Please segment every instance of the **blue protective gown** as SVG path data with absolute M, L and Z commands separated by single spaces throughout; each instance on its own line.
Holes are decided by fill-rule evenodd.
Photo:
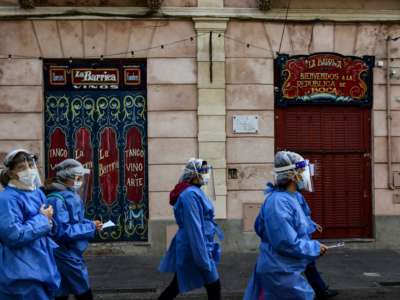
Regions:
M 306 217 L 308 222 L 309 235 L 311 238 L 311 236 L 317 229 L 317 225 L 312 219 L 311 214 L 311 210 L 307 202 L 304 197 L 300 192 L 296 192 L 296 196 L 304 213 Z
M 0 300 L 43 300 L 52 299 L 60 283 L 60 276 L 58 272 L 53 254 L 54 249 L 58 247 L 47 235 L 52 231 L 47 217 L 40 213 L 40 208 L 42 204 L 46 204 L 46 198 L 40 189 L 33 191 L 26 191 L 7 186 L 4 191 L 0 192 Z
M 54 208 L 54 218 L 57 226 L 57 230 L 54 239 L 60 246 L 55 252 L 56 262 L 61 275 L 61 284 L 60 288 L 57 292 L 57 296 L 78 295 L 82 294 L 90 289 L 89 278 L 87 267 L 83 258 L 83 252 L 87 249 L 89 241 L 94 237 L 96 229 L 93 222 L 84 218 L 84 205 L 79 195 L 71 190 L 67 189 L 65 190 L 49 194 L 48 199 Z
M 246 300 L 259 300 L 261 289 L 264 289 L 264 300 L 299 300 L 304 299 L 309 300 L 314 299 L 314 292 L 302 275 L 307 265 L 320 255 L 320 245 L 318 241 L 310 240 L 309 234 L 310 228 L 310 224 L 299 203 L 296 193 L 291 193 L 284 191 L 271 190 L 266 199 L 255 222 L 255 229 L 257 234 L 261 239 L 260 252 L 254 272 L 249 282 L 244 298 Z
M 214 221 L 214 209 L 212 204 L 201 189 L 195 186 L 190 186 L 181 193 L 177 201 L 174 205 L 174 215 L 179 228 L 165 256 L 160 263 L 159 272 L 176 272 L 180 294 L 203 286 L 219 279 L 217 268 L 220 258 L 220 245 L 213 240 L 216 233 L 222 240 L 222 232 L 218 226 Z

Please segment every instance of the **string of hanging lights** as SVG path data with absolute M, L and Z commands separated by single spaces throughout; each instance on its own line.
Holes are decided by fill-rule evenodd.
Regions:
M 196 41 L 197 37 L 208 35 L 210 33 L 201 33 L 201 34 L 189 36 L 185 38 L 164 43 L 153 46 L 136 49 L 129 49 L 126 51 L 119 52 L 106 54 L 84 56 L 87 58 L 98 59 L 102 60 L 107 58 L 128 57 L 126 56 L 134 57 L 139 54 L 145 52 L 157 49 L 165 50 L 169 48 L 174 47 L 186 42 L 192 42 Z M 276 57 L 276 54 L 280 52 L 280 48 L 276 53 L 270 48 L 263 47 L 259 45 L 235 38 L 226 34 L 218 34 L 217 37 L 219 38 L 223 38 L 227 41 L 231 41 L 247 49 L 255 49 L 263 51 L 267 54 L 263 57 L 272 59 Z M 10 59 L 8 60 L 17 59 L 44 59 L 40 56 L 24 55 L 8 53 L 9 54 L 0 53 L 0 59 Z M 390 37 L 390 40 L 395 41 L 400 40 L 400 35 L 395 37 Z M 71 57 L 68 59 L 72 60 L 75 58 Z
M 115 57 L 128 56 L 134 57 L 140 53 L 145 52 L 156 49 L 164 49 L 175 46 L 182 43 L 190 41 L 191 42 L 195 41 L 196 37 L 209 33 L 203 33 L 196 36 L 190 36 L 186 38 L 165 43 L 149 47 L 142 48 L 136 49 L 130 49 L 126 51 L 107 54 L 102 54 L 94 56 L 93 55 L 85 56 L 85 58 L 96 58 L 102 60 L 106 58 L 111 58 Z M 9 59 L 43 59 L 43 57 L 37 56 L 24 55 L 14 54 L 0 54 L 0 59 L 8 58 Z M 72 60 L 75 58 L 71 57 L 68 59 Z

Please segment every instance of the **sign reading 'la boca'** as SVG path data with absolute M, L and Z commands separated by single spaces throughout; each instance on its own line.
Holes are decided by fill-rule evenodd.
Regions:
M 372 103 L 372 70 L 374 63 L 374 57 L 370 56 L 359 57 L 343 56 L 339 54 L 329 53 L 316 53 L 318 54 L 290 56 L 285 54 L 279 55 L 275 62 L 275 95 L 277 105 L 282 106 L 293 104 L 331 104 L 354 105 L 370 106 Z

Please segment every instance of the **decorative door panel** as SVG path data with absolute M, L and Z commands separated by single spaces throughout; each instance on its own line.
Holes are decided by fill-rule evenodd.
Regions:
M 117 226 L 100 232 L 95 239 L 99 241 L 148 241 L 148 178 L 147 171 L 148 157 L 147 153 L 146 72 L 146 61 L 134 59 L 112 59 L 108 60 L 45 60 L 44 65 L 45 93 L 45 130 L 46 176 L 55 177 L 54 166 L 65 158 L 74 157 L 91 170 L 85 198 L 86 215 L 89 219 L 112 220 Z

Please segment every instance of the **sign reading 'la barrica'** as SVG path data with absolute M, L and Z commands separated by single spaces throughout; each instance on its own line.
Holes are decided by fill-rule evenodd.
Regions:
M 50 66 L 45 74 L 45 80 L 48 81 L 48 85 L 50 89 L 62 89 L 67 88 L 73 90 L 105 90 L 109 89 L 114 90 L 135 88 L 133 89 L 138 89 L 142 88 L 145 74 L 142 73 L 142 69 L 140 66 L 123 64 L 116 65 L 121 68 L 102 67 L 103 62 L 93 61 L 89 67 L 75 68 L 71 67 L 71 62 L 64 65 L 59 64 Z
M 280 106 L 284 106 L 292 104 L 330 104 L 359 105 L 368 106 L 372 104 L 372 70 L 374 62 L 374 58 L 370 56 L 359 57 L 345 56 L 333 53 L 316 53 L 318 54 L 291 56 L 284 54 L 279 55 L 275 62 L 275 91 L 276 103 Z

